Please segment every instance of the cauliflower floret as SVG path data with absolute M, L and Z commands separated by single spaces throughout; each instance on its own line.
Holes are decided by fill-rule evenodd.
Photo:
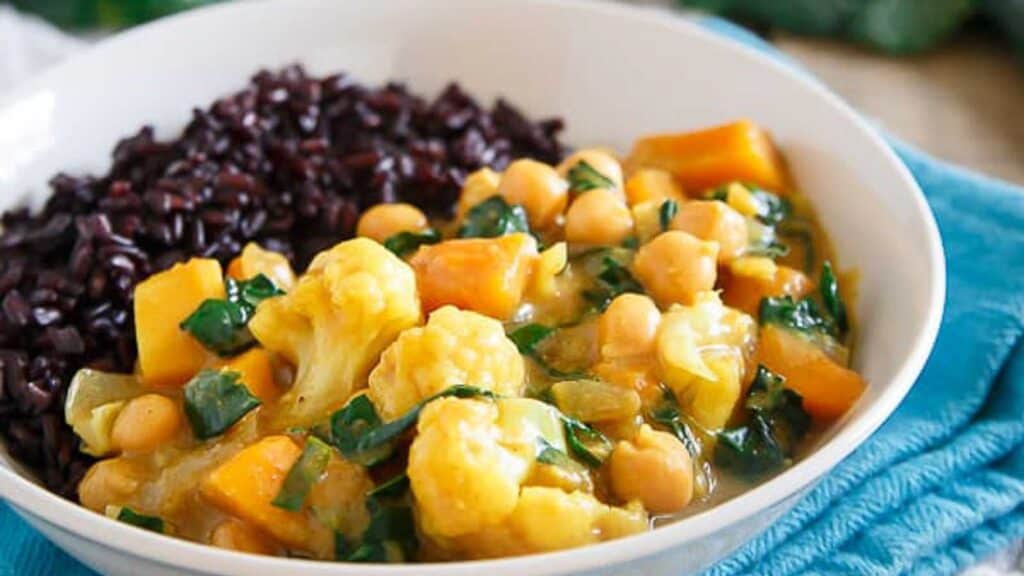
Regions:
M 524 362 L 515 345 L 507 338 L 500 322 L 472 311 L 463 311 L 451 306 L 445 306 L 431 314 L 425 326 L 406 330 L 385 350 L 378 365 L 370 374 L 368 394 L 384 421 L 395 419 L 422 400 L 455 385 L 468 385 L 509 396 L 521 396 L 524 386 Z
M 332 410 L 341 407 L 354 391 L 365 386 L 367 374 L 383 350 L 404 330 L 420 323 L 421 314 L 414 273 L 410 267 L 380 244 L 364 238 L 343 242 L 317 255 L 307 271 L 287 295 L 263 301 L 249 324 L 249 329 L 263 346 L 284 356 L 296 366 L 297 374 L 293 386 L 281 399 L 282 410 L 275 424 L 280 427 L 312 424 Z
M 751 317 L 739 311 L 723 306 L 716 292 L 698 293 L 692 306 L 675 305 L 663 315 L 657 338 L 657 351 L 660 371 L 664 382 L 672 389 L 685 411 L 707 428 L 716 429 L 724 426 L 741 394 L 741 380 L 745 371 L 745 365 L 755 340 L 755 323 Z
M 492 401 L 446 398 L 427 404 L 418 423 L 418 434 L 410 448 L 408 472 L 418 511 L 418 521 L 429 550 L 440 559 L 484 558 L 540 552 L 583 545 L 646 530 L 648 517 L 638 504 L 618 509 L 601 503 L 590 493 L 545 486 L 527 486 L 536 463 L 536 455 L 545 442 L 564 452 L 566 448 L 558 413 L 550 406 L 538 401 L 520 398 Z

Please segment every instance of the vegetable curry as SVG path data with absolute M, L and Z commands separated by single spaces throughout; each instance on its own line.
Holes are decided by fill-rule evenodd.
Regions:
M 193 259 L 147 278 L 134 292 L 138 363 L 135 374 L 112 374 L 82 368 L 67 395 L 66 416 L 88 453 L 99 458 L 78 486 L 83 506 L 142 528 L 239 551 L 353 562 L 431 561 L 499 557 L 568 548 L 644 532 L 662 520 L 692 514 L 787 467 L 818 430 L 839 418 L 855 403 L 867 385 L 849 366 L 848 342 L 854 323 L 826 241 L 805 198 L 794 190 L 769 136 L 755 125 L 743 121 L 702 131 L 641 138 L 622 162 L 606 149 L 581 149 L 555 167 L 526 158 L 512 162 L 501 174 L 485 168 L 467 177 L 450 221 L 432 221 L 410 204 L 383 204 L 364 211 L 356 237 L 325 250 L 298 276 L 283 256 L 250 243 L 224 271 L 216 260 Z

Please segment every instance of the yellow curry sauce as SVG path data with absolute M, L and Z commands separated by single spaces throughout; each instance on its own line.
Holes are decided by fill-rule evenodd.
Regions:
M 622 164 L 607 150 L 581 150 L 556 167 L 522 158 L 499 173 L 484 169 L 467 178 L 452 221 L 433 222 L 409 204 L 371 207 L 360 218 L 357 237 L 324 251 L 297 277 L 284 257 L 251 244 L 223 271 L 215 260 L 194 259 L 148 278 L 134 292 L 139 368 L 131 376 L 80 370 L 67 396 L 67 418 L 89 453 L 100 458 L 78 486 L 82 505 L 137 526 L 234 550 L 344 561 L 424 561 L 498 557 L 569 548 L 642 532 L 655 524 L 699 511 L 789 465 L 817 430 L 846 413 L 867 384 L 847 366 L 851 322 L 830 261 L 830 247 L 806 199 L 792 189 L 767 134 L 746 121 L 701 131 L 642 138 Z

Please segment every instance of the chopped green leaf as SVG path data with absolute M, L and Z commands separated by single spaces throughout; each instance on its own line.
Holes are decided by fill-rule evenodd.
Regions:
M 250 280 L 239 281 L 229 278 L 225 280 L 226 299 L 207 299 L 180 324 L 180 328 L 187 331 L 208 349 L 222 356 L 231 356 L 243 351 L 256 342 L 246 327 L 259 303 L 266 299 L 283 294 L 265 275 L 259 274 Z
M 706 191 L 703 196 L 705 200 L 713 200 L 723 202 L 727 202 L 728 198 L 728 192 L 726 186 L 722 186 Z
M 384 562 L 395 563 L 405 561 L 413 557 L 419 545 L 415 525 L 415 521 L 408 497 L 408 477 L 403 473 L 378 486 L 367 494 L 366 507 L 370 516 L 369 524 L 362 534 L 361 541 L 355 548 L 343 538 L 335 537 L 335 558 L 351 562 Z
M 423 245 L 435 244 L 441 241 L 441 236 L 435 229 L 428 229 L 422 232 L 418 232 L 404 231 L 396 234 L 386 239 L 382 245 L 390 251 L 400 257 L 413 252 Z
M 530 233 L 526 212 L 521 205 L 509 205 L 501 195 L 495 195 L 471 208 L 467 213 L 457 235 L 461 238 L 475 237 L 486 238 L 498 237 L 518 232 L 523 233 Z
M 679 208 L 678 203 L 673 200 L 665 200 L 661 205 L 659 209 L 659 220 L 662 231 L 668 230 L 672 220 L 678 212 Z
M 811 417 L 803 408 L 801 395 L 784 386 L 784 378 L 759 365 L 744 405 L 749 421 L 744 425 L 722 431 L 718 435 L 719 442 L 715 456 L 717 463 L 745 476 L 755 477 L 780 468 L 792 454 L 810 427 Z
M 541 436 L 538 440 L 538 452 L 536 458 L 537 462 L 544 464 L 562 467 L 571 467 L 576 463 L 565 452 L 554 446 Z
M 373 489 L 367 493 L 367 497 L 376 498 L 397 498 L 402 496 L 409 488 L 409 478 L 407 474 L 403 472 L 378 485 Z
M 128 507 L 122 507 L 118 513 L 117 520 L 137 527 L 159 533 L 164 533 L 165 525 L 163 520 L 159 517 L 144 515 L 136 512 Z
M 669 429 L 686 448 L 692 458 L 696 459 L 702 456 L 703 449 L 703 441 L 694 430 L 700 430 L 704 436 L 708 436 L 707 432 L 680 410 L 675 394 L 667 386 L 661 385 L 663 400 L 649 411 L 648 416 L 650 420 Z
M 789 247 L 772 238 L 772 240 L 763 244 L 756 244 L 752 243 L 747 246 L 743 253 L 747 256 L 752 256 L 765 257 L 774 259 L 788 255 L 789 251 Z
M 423 408 L 432 401 L 444 397 L 470 398 L 474 397 L 495 398 L 495 393 L 470 386 L 456 385 L 425 399 L 396 419 L 383 423 L 369 399 L 362 395 L 356 397 L 331 417 L 331 441 L 349 461 L 366 466 L 376 465 L 390 457 L 399 438 L 416 423 Z
M 835 336 L 835 324 L 828 318 L 822 315 L 814 301 L 808 298 L 795 301 L 790 295 L 776 297 L 766 297 L 761 300 L 759 308 L 759 321 L 762 325 L 769 324 L 774 324 L 809 335 L 816 333 L 827 336 Z
M 595 278 L 593 287 L 584 291 L 583 296 L 595 310 L 603 312 L 614 298 L 624 293 L 644 293 L 642 285 L 635 279 L 626 266 L 610 256 L 604 256 L 602 263 L 602 269 Z
M 538 346 L 541 342 L 555 333 L 556 329 L 541 324 L 531 323 L 522 326 L 509 333 L 508 337 L 517 347 L 520 353 L 525 356 L 534 356 Z
M 562 415 L 564 429 L 568 446 L 573 455 L 589 466 L 594 468 L 599 467 L 610 454 L 613 446 L 610 440 L 599 431 L 586 424 L 568 416 Z
M 770 192 L 751 186 L 747 186 L 749 191 L 759 205 L 759 209 L 757 217 L 764 225 L 774 225 L 780 223 L 790 215 L 792 211 L 792 206 L 790 202 Z
M 223 371 L 203 370 L 184 386 L 184 411 L 195 435 L 199 439 L 204 440 L 220 435 L 261 403 L 239 380 L 241 375 L 233 371 Z
M 595 189 L 611 189 L 615 187 L 615 182 L 597 170 L 590 164 L 583 160 L 579 160 L 568 172 L 569 191 L 575 193 L 580 193 Z
M 848 320 L 846 307 L 839 292 L 838 283 L 830 261 L 826 260 L 823 264 L 819 285 L 819 289 L 825 308 L 832 318 L 840 333 L 845 333 L 848 329 Z
M 749 240 L 748 244 L 744 251 L 744 255 L 775 258 L 787 255 L 789 252 L 789 248 L 778 240 L 774 227 L 763 223 L 754 219 L 747 219 L 748 236 Z
M 289 471 L 279 492 L 272 502 L 273 505 L 287 510 L 296 511 L 300 510 L 305 499 L 312 486 L 322 477 L 331 456 L 331 447 L 315 436 L 309 436 L 302 453 Z

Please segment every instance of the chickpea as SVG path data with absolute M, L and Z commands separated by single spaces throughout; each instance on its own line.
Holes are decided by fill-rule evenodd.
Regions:
M 606 360 L 627 357 L 647 356 L 654 353 L 656 337 L 661 318 L 661 314 L 655 303 L 648 296 L 626 293 L 615 298 L 598 320 L 598 343 L 601 357 Z
M 464 215 L 472 208 L 478 204 L 497 194 L 497 190 L 501 176 L 489 168 L 484 167 L 468 175 L 462 187 L 456 209 L 457 219 L 461 220 Z
M 272 555 L 276 552 L 274 545 L 268 541 L 267 537 L 251 526 L 237 519 L 229 519 L 218 525 L 211 534 L 211 544 L 221 548 L 255 554 Z
M 115 420 L 111 431 L 111 441 L 116 448 L 128 451 L 151 451 L 175 436 L 182 425 L 182 416 L 178 406 L 173 400 L 158 394 L 147 394 L 128 401 Z
M 124 502 L 138 490 L 143 480 L 141 472 L 136 465 L 122 458 L 113 458 L 97 462 L 89 469 L 79 484 L 78 489 L 79 498 L 82 505 L 94 511 L 103 512 L 108 505 Z
M 621 200 L 626 198 L 622 191 L 623 187 L 623 171 L 621 165 L 611 152 L 606 149 L 594 148 L 580 150 L 572 154 L 558 165 L 557 171 L 562 178 L 568 178 L 570 170 L 582 161 L 586 162 L 593 169 L 613 182 L 613 189 Z
M 603 189 L 595 189 L 583 193 L 572 203 L 566 215 L 565 232 L 566 239 L 571 243 L 602 245 L 619 245 L 633 232 L 633 220 L 631 212 L 624 202 L 611 190 Z
M 637 278 L 661 307 L 665 308 L 675 303 L 692 304 L 696 294 L 713 289 L 717 273 L 716 261 L 719 248 L 717 243 L 703 241 L 685 232 L 677 231 L 669 231 L 659 235 L 639 249 L 633 263 L 634 272 Z
M 357 223 L 357 235 L 370 238 L 382 243 L 389 238 L 401 232 L 417 232 L 425 230 L 429 225 L 427 218 L 418 208 L 409 204 L 401 203 L 379 204 L 364 212 Z
M 521 205 L 526 210 L 531 226 L 537 229 L 550 228 L 568 204 L 568 185 L 551 166 L 534 160 L 522 159 L 513 162 L 508 166 L 498 186 L 497 192 L 505 198 L 508 203 Z
M 609 471 L 612 488 L 615 495 L 625 501 L 639 500 L 649 512 L 660 514 L 678 512 L 690 502 L 693 494 L 693 468 L 690 456 L 683 444 L 670 434 L 653 430 L 649 425 L 643 425 L 632 440 L 618 442 L 609 459 Z
M 727 262 L 741 255 L 747 244 L 748 234 L 746 221 L 740 213 L 723 202 L 715 201 L 694 201 L 682 204 L 670 225 L 671 229 L 687 232 L 703 240 L 717 242 L 719 246 L 718 258 L 719 262 Z

